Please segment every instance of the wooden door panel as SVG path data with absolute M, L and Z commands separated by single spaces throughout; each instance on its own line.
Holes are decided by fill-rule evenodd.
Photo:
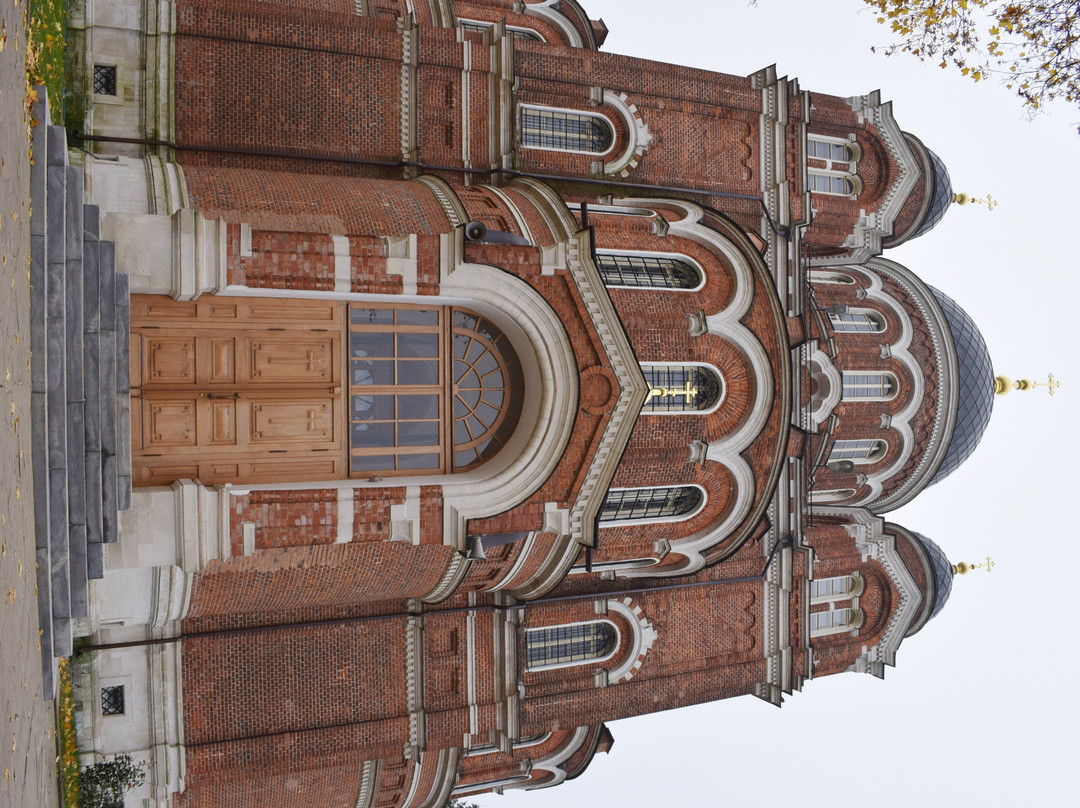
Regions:
M 196 382 L 196 341 L 194 337 L 178 335 L 152 336 L 140 335 L 144 344 L 142 360 L 145 364 L 142 372 L 143 385 L 167 385 L 188 386 Z
M 197 407 L 195 400 L 164 400 L 142 399 L 140 403 L 141 415 L 141 449 L 155 452 L 165 448 L 194 448 L 198 443 Z
M 344 303 L 212 297 L 183 302 L 149 296 L 132 297 L 133 458 L 137 485 L 158 485 L 189 476 L 205 483 L 271 482 L 347 478 L 342 381 L 345 371 L 343 354 Z
M 337 366 L 339 358 L 335 349 L 335 340 L 330 334 L 311 337 L 284 336 L 275 334 L 251 340 L 249 344 L 249 378 L 252 383 L 287 383 L 291 386 L 307 383 L 332 384 L 339 378 Z
M 323 400 L 311 399 L 292 401 L 264 401 L 250 403 L 250 432 L 252 445 L 269 444 L 296 443 L 315 447 L 338 443 L 334 438 L 341 430 L 335 430 L 334 403 L 327 395 Z

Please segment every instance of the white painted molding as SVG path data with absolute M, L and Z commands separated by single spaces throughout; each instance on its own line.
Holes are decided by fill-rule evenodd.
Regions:
M 620 664 L 607 672 L 607 683 L 611 685 L 624 681 L 629 681 L 642 666 L 645 657 L 659 636 L 651 624 L 644 616 L 641 607 L 633 604 L 631 598 L 627 597 L 620 601 L 610 600 L 606 601 L 607 612 L 621 615 L 630 627 L 631 631 L 629 648 Z

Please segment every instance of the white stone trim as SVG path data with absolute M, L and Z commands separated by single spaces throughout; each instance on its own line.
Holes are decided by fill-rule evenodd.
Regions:
M 406 489 L 405 501 L 400 504 L 391 505 L 390 509 L 391 531 L 390 540 L 407 542 L 419 546 L 421 534 L 421 487 L 416 485 L 408 485 Z M 353 489 L 338 489 L 347 490 L 351 493 Z
M 627 597 L 620 601 L 616 600 L 608 600 L 605 605 L 608 612 L 618 614 L 624 618 L 631 629 L 630 646 L 622 662 L 615 668 L 607 671 L 607 685 L 630 680 L 642 666 L 645 656 L 658 638 L 658 634 L 650 622 L 646 619 L 640 606 L 633 604 L 631 598 Z
M 565 744 L 551 753 L 532 762 L 531 772 L 545 771 L 551 773 L 551 779 L 541 784 L 531 785 L 528 781 L 506 787 L 510 788 L 522 788 L 526 790 L 545 788 L 560 784 L 565 780 L 568 774 L 563 764 L 575 754 L 589 738 L 590 732 L 590 727 L 579 727 Z
M 348 237 L 343 235 L 331 235 L 334 259 L 334 290 L 339 293 L 351 291 L 352 279 L 350 252 L 350 245 Z M 389 259 L 388 262 L 387 260 L 389 274 Z
M 352 488 L 337 488 L 337 528 L 336 543 L 351 543 L 354 538 L 354 529 L 355 507 L 354 492 Z
M 829 395 L 821 399 L 813 410 L 806 409 L 807 419 L 803 427 L 815 432 L 827 420 L 841 400 L 843 391 L 841 374 L 834 366 L 829 355 L 824 352 L 816 340 L 803 346 L 803 354 L 809 358 L 810 363 L 820 370 L 829 382 Z
M 639 207 L 653 203 L 677 208 L 686 212 L 683 219 L 669 223 L 669 232 L 700 244 L 725 258 L 732 268 L 735 278 L 732 298 L 723 310 L 706 316 L 708 331 L 736 347 L 749 363 L 755 386 L 755 399 L 748 408 L 748 416 L 734 431 L 711 443 L 706 453 L 707 460 L 720 463 L 730 472 L 735 482 L 734 501 L 723 520 L 691 536 L 672 540 L 672 551 L 688 557 L 686 566 L 625 571 L 624 577 L 667 577 L 686 574 L 702 568 L 705 562 L 703 552 L 724 539 L 748 515 L 753 504 L 756 483 L 751 469 L 741 455 L 767 424 L 770 411 L 769 402 L 774 392 L 772 370 L 767 352 L 751 331 L 739 321 L 747 312 L 753 299 L 755 287 L 754 272 L 740 250 L 724 236 L 700 223 L 705 211 L 695 204 L 686 201 L 635 198 L 631 200 L 615 200 Z
M 559 0 L 542 0 L 542 2 L 525 4 L 523 14 L 535 16 L 544 20 L 560 30 L 569 45 L 575 48 L 584 48 L 584 43 L 580 34 L 570 21 L 557 11 Z
M 418 284 L 418 239 L 416 234 L 411 234 L 407 236 L 382 237 L 386 254 L 386 271 L 388 275 L 396 275 L 402 277 L 402 295 L 416 295 Z M 337 291 L 351 292 L 351 274 L 348 286 L 343 290 L 335 287 Z
M 886 571 L 899 597 L 899 602 L 887 627 L 876 645 L 864 650 L 851 668 L 858 672 L 866 672 L 882 678 L 884 674 L 884 665 L 894 666 L 896 651 L 910 626 L 918 616 L 922 593 L 898 553 L 894 537 L 884 533 L 884 519 L 862 508 L 849 508 L 838 506 L 813 506 L 814 513 L 838 516 L 850 519 L 853 523 L 844 527 L 854 539 L 863 561 L 877 560 Z M 808 619 L 803 629 L 808 633 Z
M 630 170 L 636 167 L 639 161 L 653 141 L 653 136 L 646 124 L 642 121 L 637 107 L 630 102 L 626 93 L 614 93 L 608 90 L 602 90 L 602 103 L 615 110 L 623 122 L 628 140 L 627 146 L 619 156 L 603 165 L 603 173 L 607 175 L 617 175 L 627 178 Z

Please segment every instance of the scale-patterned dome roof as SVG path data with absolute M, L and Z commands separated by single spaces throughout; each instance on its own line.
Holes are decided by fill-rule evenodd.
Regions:
M 942 160 L 932 150 L 926 149 L 932 165 L 933 173 L 933 189 L 931 195 L 931 203 L 920 225 L 911 238 L 917 238 L 930 230 L 940 222 L 953 199 L 953 192 L 950 175 Z
M 918 540 L 925 550 L 931 565 L 933 576 L 933 598 L 931 611 L 927 620 L 931 619 L 938 614 L 948 599 L 952 588 L 954 573 L 953 566 L 942 550 L 936 543 L 919 533 L 911 531 L 912 535 Z
M 971 455 L 981 439 L 990 418 L 994 397 L 994 371 L 984 339 L 969 315 L 951 298 L 935 288 L 929 288 L 942 309 L 954 341 L 958 362 L 958 410 L 956 420 L 945 457 L 928 485 L 935 484 L 951 474 Z

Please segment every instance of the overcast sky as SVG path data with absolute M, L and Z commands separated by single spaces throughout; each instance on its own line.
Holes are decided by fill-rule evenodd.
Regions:
M 751 696 L 608 724 L 616 739 L 611 755 L 599 755 L 580 778 L 552 789 L 474 799 L 485 808 L 679 805 L 771 806 L 799 804 L 827 792 L 829 804 L 891 806 L 970 804 L 983 806 L 1062 805 L 1077 799 L 1073 769 L 1080 744 L 1075 676 L 1080 658 L 1075 634 L 1062 630 L 1073 603 L 1075 546 L 1071 460 L 1080 448 L 1073 420 L 1080 377 L 1073 339 L 1080 270 L 1071 238 L 1080 228 L 1072 196 L 1080 185 L 1079 111 L 1061 107 L 1028 123 L 1009 90 L 970 81 L 907 57 L 870 54 L 869 47 L 888 42 L 888 32 L 858 0 L 761 0 L 755 9 L 738 0 L 580 0 L 592 18 L 603 18 L 611 31 L 603 50 L 743 75 L 776 62 L 779 74 L 798 78 L 802 89 L 845 96 L 881 89 L 902 128 L 919 136 L 949 167 L 955 190 L 1000 200 L 997 209 L 953 207 L 934 231 L 887 254 L 960 302 L 983 331 L 998 373 L 1044 381 L 1049 370 L 1064 382 L 1053 399 L 1043 390 L 998 399 L 988 432 L 971 459 L 947 480 L 889 518 L 936 540 L 953 561 L 995 559 L 996 569 L 957 579 L 948 605 L 920 634 L 904 642 L 884 682 L 867 675 L 845 674 L 813 680 L 778 710 Z

